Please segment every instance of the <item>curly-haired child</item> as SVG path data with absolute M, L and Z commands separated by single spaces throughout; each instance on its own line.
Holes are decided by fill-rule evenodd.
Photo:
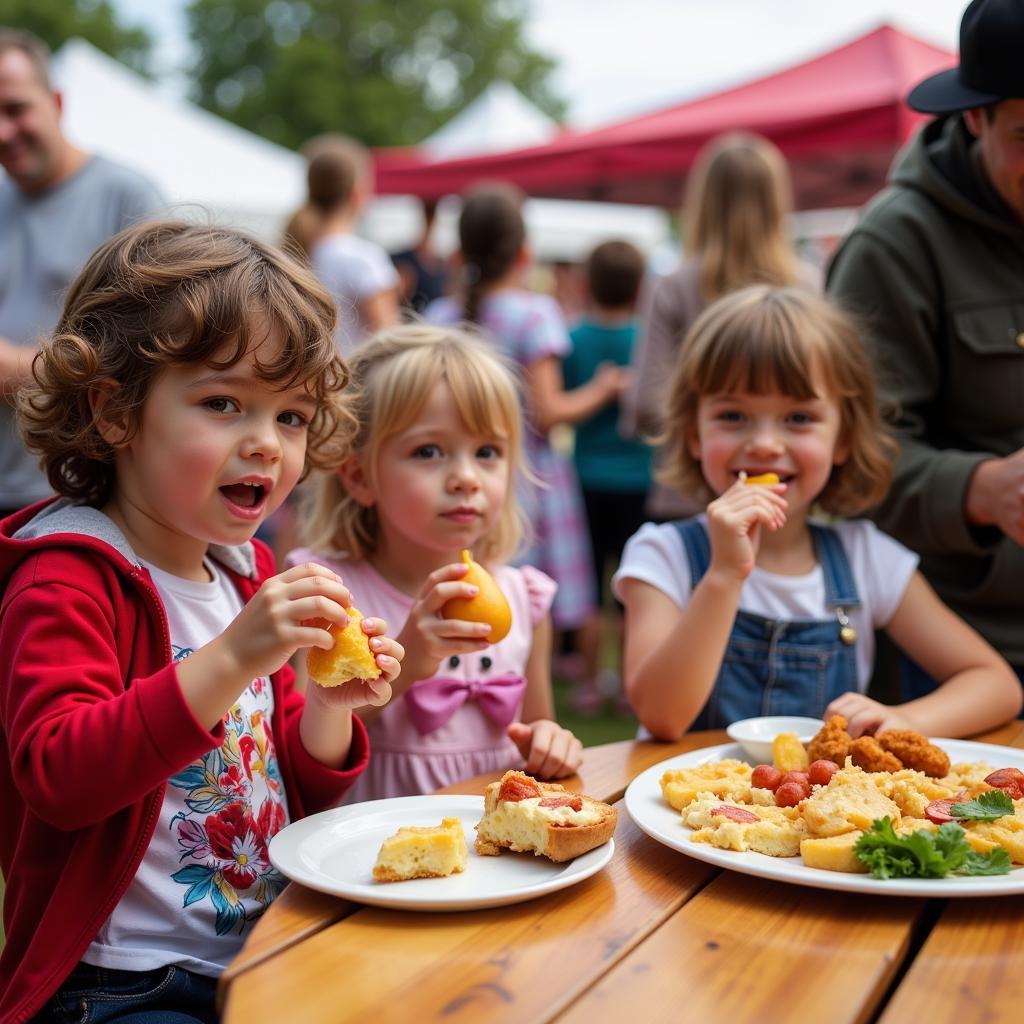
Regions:
M 288 660 L 298 648 L 333 646 L 325 623 L 345 624 L 350 593 L 331 570 L 306 563 L 275 576 L 271 555 L 252 535 L 310 466 L 332 465 L 342 453 L 348 426 L 339 398 L 348 374 L 333 344 L 334 306 L 310 273 L 276 250 L 232 231 L 165 221 L 129 228 L 97 250 L 69 291 L 61 320 L 34 364 L 35 383 L 19 396 L 19 421 L 59 497 L 19 511 L 0 524 L 0 856 L 6 884 L 6 946 L 0 959 L 0 1017 L 6 1020 L 106 1019 L 129 1011 L 178 1021 L 215 1020 L 215 979 L 241 946 L 249 928 L 285 883 L 268 859 L 268 841 L 290 821 L 336 802 L 367 764 L 367 734 L 351 709 L 387 702 L 402 652 L 377 619 L 362 620 L 383 675 L 374 683 L 351 679 L 334 688 L 296 692 Z

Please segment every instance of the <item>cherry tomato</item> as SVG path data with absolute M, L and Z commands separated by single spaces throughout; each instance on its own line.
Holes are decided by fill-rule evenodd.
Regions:
M 779 785 L 782 779 L 782 773 L 772 765 L 766 764 L 759 764 L 753 770 L 751 776 L 751 786 L 758 788 L 762 788 L 770 790 L 774 792 Z
M 780 780 L 780 784 L 793 783 L 797 783 L 809 791 L 810 783 L 807 772 L 799 771 L 789 771 L 784 774 Z
M 839 770 L 839 766 L 831 760 L 820 759 L 811 763 L 808 769 L 808 778 L 811 784 L 816 785 L 825 786 L 829 784 L 832 776 Z
M 809 790 L 797 782 L 792 781 L 781 783 L 775 792 L 775 801 L 777 806 L 784 807 L 796 806 L 798 804 L 809 795 Z
M 759 817 L 754 813 L 745 809 L 732 805 L 722 804 L 712 809 L 711 816 L 722 816 L 741 823 L 750 823 L 760 821 Z

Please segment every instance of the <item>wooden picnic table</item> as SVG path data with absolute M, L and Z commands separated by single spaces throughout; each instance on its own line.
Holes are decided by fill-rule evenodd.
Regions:
M 669 849 L 641 832 L 620 803 L 615 856 L 605 869 L 581 883 L 527 902 L 478 911 L 429 913 L 365 907 L 291 883 L 264 916 L 222 979 L 220 991 L 225 1024 L 262 1020 L 319 1024 L 356 1020 L 374 1022 L 573 1022 L 688 1020 L 704 1024 L 797 1021 L 809 1024 L 876 1021 L 891 1024 L 1021 1020 L 1024 1013 L 1024 897 L 932 899 L 846 893 L 772 881 L 718 868 Z M 631 780 L 647 767 L 677 754 L 727 741 L 724 732 L 691 733 L 676 743 L 625 741 L 586 749 L 583 769 L 566 786 L 615 804 Z M 1024 748 L 1024 723 L 1016 721 L 974 739 Z M 479 794 L 493 775 L 469 781 L 441 792 Z

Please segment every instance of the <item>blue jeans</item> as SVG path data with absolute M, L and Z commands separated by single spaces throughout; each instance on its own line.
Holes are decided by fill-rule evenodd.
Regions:
M 33 1020 L 38 1024 L 172 1024 L 216 1024 L 218 1018 L 215 1006 L 217 980 L 176 966 L 168 966 L 144 972 L 125 971 L 79 963 L 56 993 Z

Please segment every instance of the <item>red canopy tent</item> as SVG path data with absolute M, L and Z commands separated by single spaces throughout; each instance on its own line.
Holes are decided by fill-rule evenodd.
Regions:
M 923 118 L 908 109 L 903 100 L 911 86 L 929 74 L 956 64 L 955 54 L 884 25 L 850 43 L 794 67 L 712 95 L 597 130 L 565 134 L 544 145 L 495 154 L 433 162 L 412 150 L 381 150 L 376 153 L 377 191 L 386 194 L 410 194 L 429 199 L 460 192 L 481 179 L 513 182 L 531 196 L 638 203 L 674 207 L 680 202 L 683 180 L 701 145 L 722 131 L 741 129 L 757 132 L 774 141 L 790 161 L 798 209 L 859 205 L 880 188 L 893 155 Z

